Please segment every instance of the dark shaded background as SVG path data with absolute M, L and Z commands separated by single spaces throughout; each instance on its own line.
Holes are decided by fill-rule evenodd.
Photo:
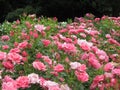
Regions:
M 63 21 L 67 19 L 68 18 L 72 18 L 72 19 L 77 16 L 78 17 L 84 16 L 87 13 L 91 13 L 95 15 L 96 17 L 100 17 L 104 15 L 113 16 L 119 16 L 120 10 L 120 0 L 0 0 L 0 23 L 1 23 L 5 20 L 12 21 L 16 20 L 21 15 L 25 12 L 27 14 L 31 14 L 35 13 L 38 17 L 42 15 L 44 16 L 51 17 L 57 17 L 59 21 Z

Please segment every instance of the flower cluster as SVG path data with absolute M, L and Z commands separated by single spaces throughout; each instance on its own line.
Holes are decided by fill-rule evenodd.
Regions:
M 120 37 L 119 30 L 116 29 L 120 26 L 120 19 L 116 17 L 116 18 L 104 16 L 101 18 L 94 18 L 94 16 L 90 14 L 86 14 L 86 18 L 75 18 L 75 21 L 71 23 L 67 23 L 63 26 L 58 23 L 56 18 L 48 18 L 46 19 L 42 17 L 37 19 L 37 18 L 29 16 L 25 17 L 24 19 L 18 20 L 12 23 L 5 23 L 9 25 L 9 31 L 5 34 L 0 37 L 0 76 L 1 86 L 2 90 L 12 90 L 27 89 L 34 90 L 36 87 L 36 90 L 83 90 L 83 88 L 86 90 L 118 90 L 120 87 L 119 78 L 120 80 L 120 40 L 115 37 Z M 110 24 L 110 21 L 112 21 L 113 26 L 106 28 L 103 24 Z M 107 32 L 103 29 L 108 29 Z

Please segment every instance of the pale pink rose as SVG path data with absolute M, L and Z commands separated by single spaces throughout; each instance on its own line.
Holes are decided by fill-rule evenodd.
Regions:
M 17 87 L 16 82 L 14 81 L 10 81 L 12 82 L 3 82 L 2 85 L 2 90 L 18 90 Z
M 7 35 L 3 35 L 1 38 L 2 41 L 9 41 L 10 39 L 11 38 Z
M 54 86 L 58 86 L 59 84 L 55 82 L 49 80 L 44 82 L 44 86 L 49 87 Z
M 15 52 L 11 53 L 8 53 L 8 59 L 12 61 L 12 62 L 19 63 L 21 62 L 22 58 L 22 56 L 17 53 L 13 53 Z
M 37 31 L 41 32 L 45 30 L 47 28 L 43 26 L 45 25 L 43 25 L 38 24 L 34 26 Z
M 14 67 L 13 63 L 10 61 L 4 61 L 6 62 L 2 62 L 2 64 L 5 68 L 9 69 L 13 69 Z
M 73 90 L 66 84 L 64 84 L 60 86 L 60 90 Z
M 30 79 L 26 76 L 21 76 L 16 79 L 18 89 L 19 88 L 24 88 L 22 89 L 27 88 L 28 88 L 30 83 L 29 80 Z
M 89 75 L 85 72 L 80 72 L 76 70 L 75 72 L 75 76 L 76 75 L 78 80 L 82 82 L 87 82 L 89 79 Z
M 50 45 L 51 41 L 49 40 L 43 39 L 42 42 L 45 47 L 48 47 L 46 46 Z
M 104 60 L 104 62 L 108 62 L 109 60 L 109 58 L 105 51 L 101 50 L 98 49 L 96 52 L 97 55 L 100 60 Z
M 50 65 L 52 65 L 52 60 L 48 57 L 50 56 L 42 56 L 43 60 L 49 64 Z
M 109 38 L 107 39 L 111 38 L 111 35 L 110 34 L 106 34 L 106 38 Z
M 39 61 L 34 61 L 32 64 L 34 68 L 39 70 L 44 71 L 46 70 L 46 66 L 44 65 L 45 64 Z
M 61 90 L 57 84 L 56 86 L 52 86 L 48 87 L 48 90 Z
M 10 53 L 20 53 L 20 49 L 18 48 L 14 48 L 10 50 Z
M 39 81 L 39 77 L 38 74 L 32 73 L 28 75 L 29 82 L 33 84 L 38 83 L 39 83 L 40 79 Z
M 18 48 L 21 49 L 27 48 L 28 44 L 28 42 L 26 41 L 24 41 L 18 44 Z
M 2 48 L 4 50 L 6 50 L 10 47 L 7 45 L 3 45 Z
M 39 80 L 40 85 L 43 87 L 44 87 L 44 83 L 47 81 L 42 77 L 40 77 Z
M 105 72 L 104 74 L 105 78 L 113 78 L 114 75 L 110 72 L 111 73 Z
M 0 50 L 0 60 L 2 60 L 6 59 L 6 54 L 7 56 L 6 52 L 1 52 Z
M 110 62 L 108 63 L 104 66 L 104 71 L 108 72 L 112 70 L 114 67 L 113 63 Z
M 85 41 L 87 40 L 82 40 L 78 39 L 77 42 L 77 43 L 83 50 L 87 51 L 91 50 L 91 48 L 93 45 L 93 43 L 89 42 Z
M 62 72 L 64 70 L 64 66 L 61 64 L 56 64 L 58 65 L 54 66 L 54 71 L 57 72 Z
M 120 69 L 113 69 L 112 72 L 112 74 L 120 76 Z
M 78 62 L 70 62 L 71 69 L 76 69 L 82 65 Z
M 80 36 L 84 38 L 86 38 L 86 34 L 84 33 L 80 33 Z
M 77 51 L 77 50 L 74 44 L 68 43 L 63 43 L 61 47 L 64 51 L 69 53 L 70 52 L 76 53 Z

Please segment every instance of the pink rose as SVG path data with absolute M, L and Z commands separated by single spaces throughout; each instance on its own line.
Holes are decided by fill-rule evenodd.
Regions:
M 14 67 L 13 63 L 10 61 L 6 61 L 2 63 L 3 66 L 8 69 L 13 69 Z
M 6 54 L 7 56 L 6 52 L 1 52 L 0 50 L 0 60 L 2 60 L 6 59 Z
M 38 61 L 34 61 L 32 64 L 34 68 L 39 70 L 44 71 L 46 70 L 46 67 L 42 62 Z
M 77 50 L 74 44 L 68 43 L 63 43 L 61 47 L 64 51 L 69 53 L 70 52 L 76 53 L 77 51 Z
M 89 80 L 89 75 L 85 72 L 80 72 L 76 70 L 75 72 L 75 76 L 76 75 L 78 80 L 82 82 L 85 82 Z
M 29 82 L 30 84 L 29 79 L 27 76 L 21 76 L 16 79 L 16 80 L 18 88 L 28 88 L 29 86 Z
M 82 49 L 86 51 L 90 51 L 92 46 L 93 46 L 93 43 L 89 42 L 85 41 L 87 40 L 81 40 L 79 38 L 77 42 L 78 44 Z
M 2 90 L 18 90 L 17 87 L 16 82 L 14 81 L 10 81 L 12 82 L 3 82 L 2 85 Z
M 3 35 L 1 38 L 2 41 L 9 41 L 10 39 L 11 38 L 7 35 Z
M 85 72 L 86 70 L 87 69 L 85 64 L 82 64 L 76 69 L 81 72 Z
M 38 59 L 42 58 L 42 54 L 38 52 L 36 55 L 37 60 Z
M 13 53 L 15 52 L 11 53 L 8 53 L 8 59 L 12 61 L 12 62 L 19 63 L 21 62 L 22 58 L 22 56 L 17 53 Z
M 43 45 L 46 47 L 52 42 L 49 40 L 44 40 L 46 39 L 42 40 Z
M 3 45 L 2 48 L 4 50 L 6 50 L 10 47 L 7 45 Z
M 27 48 L 28 42 L 26 41 L 24 41 L 18 44 L 18 48 L 21 49 Z
M 43 26 L 45 25 L 43 25 L 38 24 L 34 26 L 37 31 L 41 32 L 45 30 L 47 28 Z
M 114 65 L 110 62 L 108 63 L 104 66 L 104 71 L 108 72 L 112 70 L 114 67 Z
M 64 68 L 62 64 L 56 64 L 58 65 L 54 66 L 54 71 L 57 72 L 61 72 L 65 69 Z
M 112 74 L 120 76 L 120 69 L 113 69 L 112 72 Z
M 42 56 L 43 60 L 49 64 L 50 65 L 52 65 L 52 60 L 47 56 Z
M 14 53 L 12 52 L 16 53 L 20 53 L 20 49 L 18 48 L 14 48 L 10 50 L 10 53 Z

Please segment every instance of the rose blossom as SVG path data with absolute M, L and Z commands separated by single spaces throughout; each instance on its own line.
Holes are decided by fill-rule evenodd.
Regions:
M 76 53 L 77 51 L 77 50 L 74 44 L 68 43 L 63 43 L 61 47 L 63 50 L 69 53 L 70 52 Z
M 18 48 L 14 48 L 10 50 L 10 53 L 14 53 L 12 52 L 16 53 L 20 53 L 20 49 Z
M 2 41 L 9 41 L 10 39 L 11 38 L 7 35 L 3 35 L 1 38 Z
M 2 85 L 2 90 L 18 90 L 17 87 L 16 82 L 14 81 L 10 81 L 12 82 L 3 82 Z
M 57 72 L 61 72 L 65 69 L 64 68 L 62 64 L 56 64 L 58 65 L 54 66 L 54 71 Z
M 19 49 L 23 49 L 27 47 L 28 43 L 27 41 L 24 41 L 20 43 L 19 42 L 18 47 Z
M 82 82 L 85 82 L 89 80 L 89 75 L 85 72 L 80 72 L 76 70 L 75 72 L 75 76 L 76 75 L 78 80 Z
M 109 72 L 107 71 L 111 71 L 114 67 L 114 65 L 110 62 L 108 63 L 104 66 L 104 71 Z
M 82 65 L 78 62 L 70 62 L 71 69 L 76 69 Z
M 7 45 L 3 45 L 2 48 L 4 50 L 6 50 L 10 47 Z
M 46 70 L 46 67 L 42 62 L 38 61 L 34 61 L 32 64 L 34 68 L 39 70 L 44 71 Z
M 60 90 L 71 90 L 71 88 L 66 84 L 64 84 L 60 86 Z
M 43 26 L 45 25 L 43 25 L 38 24 L 34 26 L 37 31 L 41 32 L 47 28 Z
M 89 42 L 85 41 L 87 40 L 82 40 L 78 39 L 77 42 L 80 47 L 84 50 L 87 51 L 91 50 L 91 48 L 93 45 L 93 43 Z
M 52 42 L 49 40 L 43 39 L 42 42 L 45 47 L 46 47 Z
M 44 86 L 49 87 L 54 86 L 58 86 L 59 84 L 55 82 L 49 80 L 44 82 Z
M 52 60 L 47 56 L 42 56 L 43 60 L 49 64 L 50 65 L 52 65 Z
M 13 53 L 15 52 L 11 53 L 8 53 L 8 59 L 12 61 L 12 62 L 19 63 L 20 63 L 21 59 L 22 61 L 22 56 L 17 53 Z
M 113 69 L 112 72 L 112 74 L 120 76 L 120 69 Z
M 29 82 L 33 84 L 38 83 L 39 83 L 39 78 L 38 74 L 33 73 L 28 75 Z
M 29 82 L 30 84 L 29 79 L 27 76 L 21 76 L 16 79 L 16 80 L 18 88 L 28 88 L 29 86 Z
M 2 64 L 5 68 L 9 69 L 13 69 L 14 67 L 13 63 L 10 61 L 4 61 L 6 62 L 2 62 Z
M 0 60 L 2 60 L 6 59 L 6 54 L 7 56 L 6 52 L 1 52 L 0 50 Z

